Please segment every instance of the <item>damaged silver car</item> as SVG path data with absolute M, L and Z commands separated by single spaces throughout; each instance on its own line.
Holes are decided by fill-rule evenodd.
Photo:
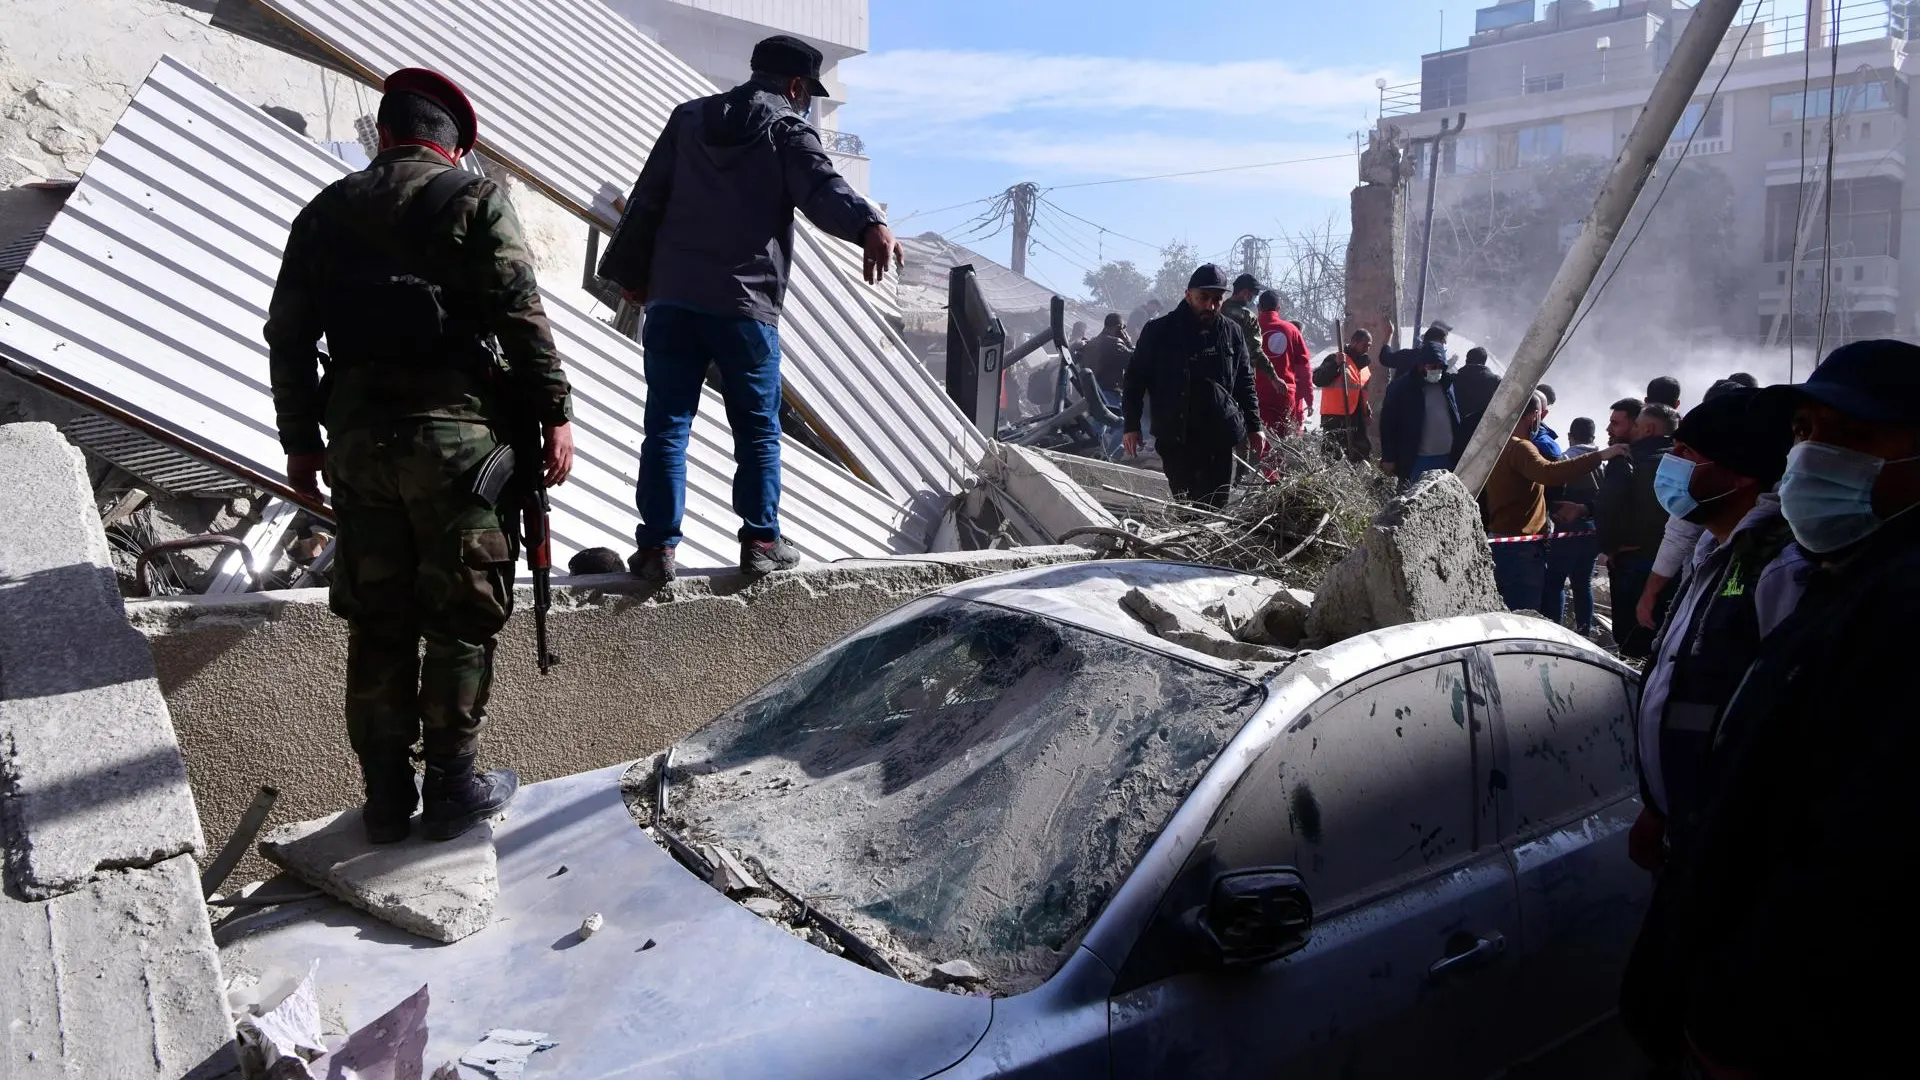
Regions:
M 903 607 L 824 651 L 723 715 L 656 761 L 636 810 L 671 857 L 778 928 L 766 949 L 824 949 L 846 960 L 802 995 L 817 1004 L 894 979 L 899 1022 L 830 1023 L 833 1067 L 819 1076 L 1440 1077 L 1488 1075 L 1562 1041 L 1607 1014 L 1650 887 L 1626 859 L 1625 833 L 1638 810 L 1631 731 L 1638 676 L 1581 638 L 1541 620 L 1495 614 L 1392 627 L 1318 650 L 1259 661 L 1219 659 L 1160 639 L 1121 603 L 1137 590 L 1194 612 L 1257 580 L 1230 571 L 1165 563 L 1103 562 L 1032 570 L 969 583 Z

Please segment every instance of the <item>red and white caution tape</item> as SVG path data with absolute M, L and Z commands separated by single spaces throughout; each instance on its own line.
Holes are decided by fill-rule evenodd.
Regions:
M 1579 537 L 1595 535 L 1597 531 L 1594 527 L 1586 529 L 1518 536 L 1488 537 L 1489 544 L 1506 544 L 1532 542 L 1542 542 L 1552 539 Z

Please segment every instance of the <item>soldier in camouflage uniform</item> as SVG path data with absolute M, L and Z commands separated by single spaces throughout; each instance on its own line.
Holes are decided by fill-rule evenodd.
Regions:
M 1242 274 L 1234 281 L 1232 293 L 1222 306 L 1221 313 L 1238 325 L 1247 343 L 1256 376 L 1277 377 L 1261 346 L 1262 335 L 1256 314 L 1252 305 L 1262 286 L 1252 274 Z
M 436 840 L 456 836 L 505 807 L 518 785 L 511 769 L 477 774 L 474 763 L 490 685 L 494 640 L 510 614 L 516 554 L 511 510 L 489 506 L 473 488 L 477 466 L 499 446 L 507 401 L 541 425 L 546 483 L 564 483 L 572 462 L 569 393 L 519 226 L 504 191 L 454 165 L 473 145 L 478 123 L 459 88 L 435 73 L 409 68 L 388 78 L 378 116 L 382 150 L 368 168 L 331 184 L 294 219 L 266 325 L 277 423 L 293 487 L 317 498 L 316 472 L 326 473 L 339 529 L 331 603 L 350 625 L 345 720 L 366 783 L 365 825 L 375 843 L 405 839 L 415 807 L 423 802 L 422 833 Z M 426 780 L 417 793 L 410 751 L 422 740 Z M 330 356 L 323 361 L 316 344 L 324 332 Z

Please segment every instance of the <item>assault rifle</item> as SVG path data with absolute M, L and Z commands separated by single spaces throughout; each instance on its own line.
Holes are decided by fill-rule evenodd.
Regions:
M 551 550 L 550 507 L 544 476 L 540 425 L 517 413 L 506 427 L 509 437 L 478 466 L 473 484 L 474 494 L 490 507 L 497 506 L 510 490 L 514 498 L 527 565 L 533 578 L 536 659 L 541 674 L 547 675 L 560 658 L 549 650 L 547 618 L 551 606 L 550 583 L 552 565 Z

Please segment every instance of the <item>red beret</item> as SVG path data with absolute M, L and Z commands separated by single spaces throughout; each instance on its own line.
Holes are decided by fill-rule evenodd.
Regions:
M 442 74 L 423 68 L 406 68 L 394 72 L 385 79 L 382 89 L 383 93 L 409 92 L 428 98 L 445 108 L 452 117 L 459 135 L 458 150 L 471 151 L 477 139 L 477 116 L 467 96 L 454 82 Z

